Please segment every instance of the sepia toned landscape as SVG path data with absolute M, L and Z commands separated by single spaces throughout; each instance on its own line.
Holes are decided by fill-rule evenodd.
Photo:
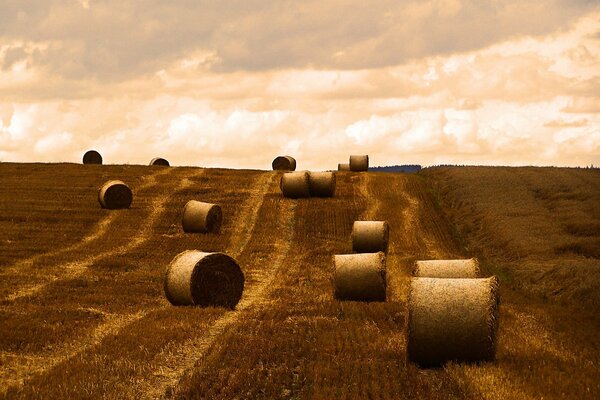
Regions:
M 600 170 L 592 168 L 483 167 L 432 167 L 416 173 L 336 172 L 335 197 L 295 199 L 283 198 L 280 187 L 281 172 L 271 171 L 125 165 L 34 164 L 0 163 L 0 398 L 13 399 L 88 398 L 134 399 L 156 398 L 225 399 L 412 399 L 592 399 L 600 397 Z M 478 257 L 483 276 L 498 276 L 500 283 L 499 325 L 495 360 L 481 363 L 450 362 L 435 368 L 424 368 L 407 359 L 408 288 L 415 260 Z M 216 307 L 171 306 L 163 291 L 166 267 L 176 254 L 189 249 L 226 253 L 237 260 L 246 278 L 242 299 L 233 310 Z M 340 301 L 333 298 L 332 255 L 352 253 L 351 232 L 355 220 L 386 220 L 389 225 L 389 248 L 387 256 L 387 302 Z M 188 234 L 181 229 L 182 209 L 190 198 L 221 205 L 223 217 L 220 233 Z M 116 176 L 134 191 L 130 209 L 106 210 L 98 205 L 98 188 Z

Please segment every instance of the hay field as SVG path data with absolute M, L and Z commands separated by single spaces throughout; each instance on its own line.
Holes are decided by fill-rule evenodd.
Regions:
M 549 277 L 569 275 L 573 264 L 593 277 L 600 265 L 594 250 L 598 232 L 589 214 L 597 215 L 598 176 L 589 171 L 531 169 L 521 171 L 527 179 L 559 185 L 563 192 L 544 186 L 519 203 L 532 205 L 510 211 L 496 210 L 502 196 L 516 201 L 521 193 L 518 185 L 507 185 L 515 171 L 500 169 L 431 170 L 419 175 L 372 173 L 339 173 L 335 198 L 284 199 L 279 190 L 279 172 L 136 166 L 2 164 L 0 171 L 0 398 L 47 398 L 370 398 L 495 399 L 518 398 L 597 398 L 600 393 L 600 325 L 593 313 L 599 290 L 578 274 L 554 297 L 548 297 Z M 415 259 L 464 258 L 479 256 L 483 270 L 500 275 L 502 296 L 497 362 L 478 365 L 449 364 L 439 369 L 421 369 L 406 360 L 408 274 Z M 235 257 L 247 277 L 244 295 L 235 309 L 171 307 L 162 292 L 165 267 L 177 253 L 187 249 L 225 252 Z M 388 303 L 335 302 L 331 284 L 331 255 L 350 253 L 352 222 L 357 219 L 388 220 L 390 230 L 387 271 Z M 180 213 L 190 198 L 221 205 L 224 219 L 220 234 L 184 234 L 181 228 Z M 112 177 L 125 181 L 135 193 L 131 210 L 103 210 L 98 205 L 96 188 Z M 556 249 L 547 242 L 555 231 L 537 237 L 525 228 L 535 223 L 536 231 L 547 226 L 571 231 Z M 587 305 L 573 313 L 580 300 Z

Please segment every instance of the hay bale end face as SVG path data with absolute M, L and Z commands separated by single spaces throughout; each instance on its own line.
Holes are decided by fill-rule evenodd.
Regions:
M 349 167 L 351 171 L 359 172 L 364 171 L 368 171 L 369 163 L 369 156 L 367 155 L 351 155 L 349 159 Z
M 339 163 L 338 166 L 338 171 L 350 171 L 350 164 L 348 163 Z
M 389 241 L 389 226 L 387 221 L 355 221 L 353 225 L 351 237 L 352 239 L 352 248 L 354 252 L 359 253 L 387 252 Z
M 470 259 L 440 260 L 420 260 L 415 262 L 414 276 L 419 277 L 444 278 L 478 278 L 480 273 L 479 266 L 479 261 L 475 258 Z
M 496 335 L 498 324 L 498 312 L 499 298 L 497 277 L 478 279 L 411 278 L 408 305 L 409 318 L 408 351 L 409 359 L 423 366 L 438 366 L 449 360 L 462 361 L 486 361 L 495 359 Z
M 336 177 L 334 172 L 309 172 L 309 190 L 311 196 L 320 197 L 333 197 L 335 193 L 336 183 Z
M 153 158 L 150 163 L 151 166 L 170 166 L 170 164 L 167 160 L 163 158 L 157 157 L 158 158 Z
M 206 233 L 219 231 L 222 223 L 222 211 L 220 206 L 212 204 L 193 200 L 189 200 L 186 204 L 183 211 L 182 221 L 182 225 L 184 232 Z
M 339 255 L 334 255 L 333 260 L 334 268 L 333 275 L 334 297 L 340 300 L 367 301 L 386 301 L 386 273 L 385 256 L 383 252 L 378 253 Z
M 103 161 L 102 157 L 98 151 L 94 150 L 89 150 L 84 154 L 83 159 L 83 164 L 101 164 L 104 162 Z
M 210 306 L 223 307 L 233 309 L 238 303 L 242 295 L 244 287 L 244 275 L 236 261 L 228 255 L 221 253 L 207 253 L 196 250 L 187 250 L 177 255 L 168 266 L 165 277 L 164 288 L 165 294 L 169 302 L 174 305 L 193 305 L 205 307 Z
M 293 157 L 289 156 L 278 156 L 273 160 L 272 165 L 273 170 L 290 171 L 295 171 L 296 167 L 296 161 Z
M 310 197 L 310 188 L 309 173 L 305 171 L 300 172 L 294 172 L 284 173 L 281 177 L 280 183 L 280 187 L 282 191 L 283 196 L 287 198 L 305 198 Z
M 106 209 L 122 209 L 129 208 L 132 202 L 133 196 L 131 189 L 123 182 L 119 180 L 112 180 L 105 183 L 99 190 L 98 195 L 98 199 L 101 206 Z

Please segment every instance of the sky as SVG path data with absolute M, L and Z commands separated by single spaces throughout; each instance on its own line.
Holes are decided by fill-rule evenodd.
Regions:
M 80 162 L 84 151 L 96 148 L 108 164 L 145 164 L 158 155 L 177 165 L 267 169 L 276 155 L 295 156 L 299 169 L 334 169 L 351 154 L 369 154 L 371 165 L 421 164 L 532 165 L 581 166 L 600 165 L 600 0 L 373 0 L 368 2 L 355 0 L 228 0 L 133 1 L 115 0 L 0 0 L 0 162 Z

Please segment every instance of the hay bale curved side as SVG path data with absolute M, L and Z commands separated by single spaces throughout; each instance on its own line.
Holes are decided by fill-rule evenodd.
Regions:
M 355 221 L 353 225 L 351 236 L 352 240 L 352 248 L 355 253 L 362 253 L 387 252 L 389 241 L 389 226 L 387 221 Z
M 164 292 L 169 302 L 174 305 L 218 306 L 233 309 L 239 301 L 242 295 L 244 287 L 244 275 L 236 261 L 228 255 L 221 253 L 208 253 L 195 250 L 187 250 L 175 256 L 167 268 L 164 283 Z
M 351 155 L 349 159 L 349 167 L 351 171 L 359 172 L 364 171 L 368 171 L 369 163 L 369 156 L 367 155 Z
M 170 163 L 166 159 L 158 157 L 156 157 L 151 160 L 149 165 L 154 166 L 170 166 Z
M 311 196 L 322 197 L 332 197 L 335 195 L 336 181 L 336 177 L 334 172 L 309 172 L 309 191 Z
M 348 163 L 338 163 L 338 171 L 350 171 L 350 164 Z
M 333 261 L 334 269 L 332 278 L 334 289 L 334 298 L 341 300 L 368 301 L 386 301 L 386 260 L 383 252 L 376 253 L 339 255 L 333 255 Z
M 295 171 L 296 167 L 296 161 L 293 157 L 289 156 L 278 156 L 273 160 L 272 165 L 273 170 L 290 171 Z
M 305 171 L 295 172 L 284 173 L 281 177 L 280 183 L 280 187 L 282 191 L 283 196 L 289 198 L 303 198 L 310 197 L 310 188 L 309 173 Z
M 133 199 L 133 195 L 131 189 L 123 182 L 119 180 L 110 180 L 101 187 L 98 192 L 98 199 L 102 208 L 109 209 L 124 209 L 130 207 Z
M 222 222 L 222 211 L 219 205 L 192 200 L 189 200 L 184 207 L 182 218 L 182 225 L 184 232 L 198 232 L 202 233 L 215 232 L 219 232 Z
M 102 156 L 101 155 L 98 151 L 94 150 L 89 150 L 83 155 L 83 159 L 82 160 L 83 164 L 100 164 L 100 166 L 103 162 Z
M 496 277 L 489 278 L 465 279 L 411 278 L 408 302 L 409 319 L 408 324 L 408 353 L 409 359 L 423 366 L 436 366 L 450 360 L 463 361 L 486 361 L 495 359 L 496 335 L 498 324 L 498 308 L 499 304 L 498 281 Z
M 479 262 L 475 257 L 470 259 L 438 260 L 419 260 L 415 262 L 414 276 L 419 277 L 444 278 L 476 278 L 480 276 Z

